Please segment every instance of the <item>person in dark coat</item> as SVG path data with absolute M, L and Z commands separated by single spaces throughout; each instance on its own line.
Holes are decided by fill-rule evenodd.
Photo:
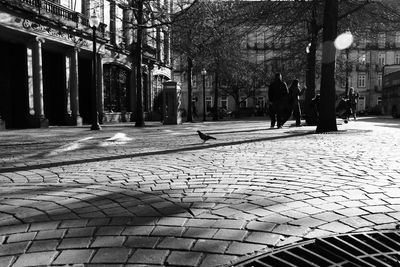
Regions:
M 354 120 L 356 120 L 357 106 L 358 101 L 359 97 L 359 94 L 356 92 L 355 91 L 353 87 L 350 87 L 350 89 L 348 94 L 349 104 L 350 102 L 351 113 L 353 116 Z
M 291 110 L 296 121 L 296 125 L 297 127 L 301 126 L 301 109 L 300 105 L 299 98 L 304 92 L 306 88 L 300 89 L 299 83 L 299 79 L 294 79 L 291 84 L 289 88 L 289 102 Z
M 286 83 L 282 81 L 282 77 L 281 73 L 275 73 L 275 80 L 270 84 L 268 92 L 269 101 L 271 102 L 273 112 L 276 113 L 277 127 L 281 129 L 283 125 L 289 117 L 289 98 L 288 89 Z M 272 124 L 272 118 L 271 121 Z

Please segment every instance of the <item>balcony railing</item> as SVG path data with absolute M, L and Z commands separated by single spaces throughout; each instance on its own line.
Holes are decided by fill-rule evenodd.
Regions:
M 7 3 L 13 5 L 20 7 L 22 3 L 25 6 L 31 6 L 30 10 L 42 15 L 46 15 L 47 14 L 53 16 L 53 15 L 68 22 L 73 22 L 76 24 L 76 28 L 80 27 L 78 26 L 90 27 L 89 23 L 89 19 L 85 15 L 67 8 L 59 4 L 46 0 L 12 0 Z M 98 32 L 100 33 L 101 37 L 105 37 L 105 32 L 106 24 L 101 23 L 99 27 Z

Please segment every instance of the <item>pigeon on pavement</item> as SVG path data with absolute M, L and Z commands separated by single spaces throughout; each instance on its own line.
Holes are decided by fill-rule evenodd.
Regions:
M 216 140 L 216 138 L 201 132 L 201 131 L 198 130 L 197 132 L 199 136 L 203 141 L 203 143 L 207 141 L 208 140 L 212 139 Z

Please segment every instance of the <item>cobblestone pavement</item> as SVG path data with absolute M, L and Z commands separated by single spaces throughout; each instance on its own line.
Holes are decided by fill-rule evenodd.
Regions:
M 269 122 L 264 120 L 191 123 L 175 126 L 152 125 L 142 128 L 127 126 L 105 126 L 102 131 L 94 132 L 85 127 L 79 128 L 57 127 L 47 129 L 0 131 L 0 266 L 72 266 L 211 266 L 228 265 L 284 245 L 333 234 L 378 229 L 394 229 L 400 218 L 400 121 L 387 118 L 362 118 L 339 126 L 339 132 L 324 134 L 314 134 L 315 127 L 285 127 L 281 129 L 268 129 Z M 198 129 L 218 138 L 203 144 L 195 133 Z

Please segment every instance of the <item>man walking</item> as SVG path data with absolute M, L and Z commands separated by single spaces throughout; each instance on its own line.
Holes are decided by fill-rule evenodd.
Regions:
M 288 89 L 286 83 L 282 81 L 282 77 L 281 73 L 275 73 L 275 80 L 270 84 L 268 94 L 269 100 L 272 106 L 272 109 L 276 112 L 277 122 L 277 127 L 281 129 L 283 125 L 287 120 L 289 116 L 289 101 L 288 96 L 289 98 Z
M 358 92 L 355 92 L 354 88 L 352 87 L 351 86 L 349 92 L 348 97 L 350 104 L 351 113 L 352 113 L 354 120 L 356 120 L 357 105 L 359 96 Z

